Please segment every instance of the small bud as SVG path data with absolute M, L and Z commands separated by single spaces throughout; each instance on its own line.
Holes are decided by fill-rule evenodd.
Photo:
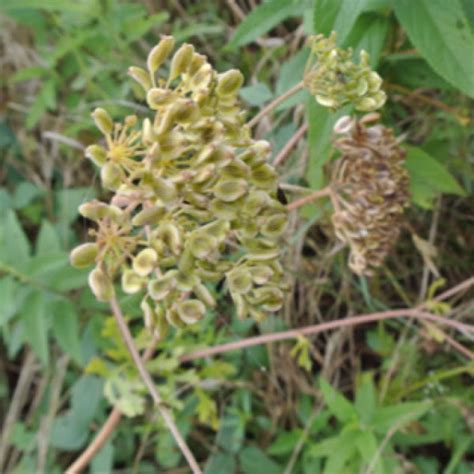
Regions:
M 166 209 L 163 207 L 152 207 L 144 209 L 134 216 L 132 220 L 132 225 L 137 226 L 154 225 L 159 223 L 159 222 L 166 212 Z
M 89 285 L 97 300 L 103 302 L 107 302 L 111 300 L 115 294 L 113 285 L 109 277 L 97 266 L 89 275 L 88 280 Z
M 243 296 L 237 293 L 232 293 L 231 295 L 235 305 L 237 318 L 241 320 L 245 319 L 248 315 L 249 310 L 246 302 Z
M 155 141 L 155 135 L 154 133 L 152 124 L 149 118 L 145 118 L 143 121 L 142 130 L 142 136 L 144 144 L 148 145 L 154 143 Z
M 199 110 L 196 103 L 190 99 L 189 100 L 181 101 L 175 104 L 176 110 L 175 108 L 174 117 L 177 122 L 183 124 L 190 123 L 196 120 L 199 115 Z
M 128 294 L 133 294 L 139 292 L 143 287 L 145 282 L 144 278 L 139 275 L 129 268 L 123 271 L 121 279 L 121 283 L 123 291 Z
M 175 185 L 170 181 L 158 176 L 153 178 L 153 188 L 155 192 L 157 197 L 166 204 L 173 202 L 177 198 L 177 193 Z
M 91 145 L 86 148 L 85 152 L 85 156 L 92 161 L 99 167 L 103 166 L 106 162 L 106 150 L 101 146 L 94 144 L 96 145 Z
M 116 206 L 107 204 L 97 200 L 93 200 L 79 206 L 78 210 L 80 214 L 84 217 L 94 221 L 98 221 L 107 217 L 111 218 L 113 220 L 120 219 L 123 215 L 123 211 Z
M 205 305 L 199 300 L 191 299 L 182 301 L 177 304 L 176 309 L 179 316 L 182 321 L 187 324 L 194 324 L 202 319 L 206 311 Z
M 149 74 L 146 70 L 143 69 L 138 67 L 132 66 L 133 67 L 129 67 L 128 72 L 129 76 L 130 76 L 143 87 L 144 90 L 147 91 L 151 88 L 152 85 Z
M 159 67 L 164 63 L 174 48 L 175 42 L 174 38 L 170 36 L 163 36 L 160 41 L 150 52 L 147 59 L 147 67 L 151 74 L 154 74 Z
M 216 88 L 216 92 L 218 96 L 222 96 L 233 95 L 237 92 L 244 82 L 244 78 L 242 74 L 239 70 L 233 69 L 218 75 L 218 83 Z
M 121 168 L 116 164 L 112 162 L 107 162 L 102 168 L 100 172 L 101 182 L 104 188 L 115 191 L 119 188 L 122 183 L 122 175 Z
M 111 133 L 113 129 L 113 122 L 109 114 L 102 108 L 96 108 L 92 114 L 92 117 L 98 129 L 105 135 L 107 135 Z
M 177 50 L 172 59 L 170 68 L 169 81 L 173 81 L 175 79 L 180 75 L 185 72 L 188 67 L 190 66 L 193 59 L 194 51 L 194 46 L 185 43 Z
M 133 260 L 132 265 L 134 271 L 140 276 L 146 276 L 150 274 L 153 270 L 158 260 L 158 256 L 155 250 L 151 248 L 147 248 L 142 250 L 137 254 Z
M 95 263 L 95 260 L 98 254 L 99 248 L 96 243 L 85 243 L 73 249 L 70 254 L 70 261 L 71 265 L 77 268 L 85 268 Z

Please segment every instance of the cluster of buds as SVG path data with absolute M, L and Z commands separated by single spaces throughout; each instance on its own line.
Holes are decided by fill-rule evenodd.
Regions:
M 398 238 L 404 209 L 409 203 L 408 174 L 404 166 L 405 153 L 391 130 L 379 124 L 368 125 L 379 118 L 377 112 L 365 116 L 359 121 L 348 116 L 343 117 L 336 123 L 334 131 L 341 136 L 335 142 L 335 147 L 341 151 L 342 155 L 335 163 L 331 186 L 334 191 L 333 199 L 335 210 L 332 218 L 337 237 L 350 246 L 349 266 L 356 274 L 371 276 L 375 268 L 379 267 Z
M 374 111 L 382 107 L 386 100 L 386 93 L 381 89 L 382 81 L 380 76 L 370 68 L 368 52 L 362 50 L 360 54 L 360 60 L 358 64 L 353 63 L 353 52 L 351 48 L 344 50 L 336 47 L 336 35 L 333 31 L 329 38 L 319 35 L 309 37 L 308 42 L 311 52 L 306 69 L 304 80 L 305 86 L 321 105 L 335 110 L 347 104 L 353 104 L 356 110 L 366 112 Z
M 165 335 L 169 326 L 180 327 L 200 321 L 207 309 L 216 306 L 212 285 L 225 280 L 240 317 L 252 316 L 259 319 L 280 308 L 283 301 L 283 273 L 279 260 L 279 242 L 287 221 L 286 208 L 276 199 L 277 173 L 267 162 L 271 146 L 266 142 L 252 139 L 237 97 L 244 78 L 237 69 L 218 74 L 204 56 L 195 52 L 192 45 L 184 44 L 172 55 L 175 43 L 173 37 L 164 37 L 148 56 L 147 70 L 132 66 L 128 73 L 144 88 L 147 103 L 154 116 L 141 122 L 134 116 L 127 116 L 123 124 L 114 122 L 104 109 L 96 109 L 92 115 L 96 124 L 105 137 L 106 147 L 98 144 L 87 147 L 86 156 L 99 166 L 102 186 L 114 193 L 109 203 L 94 201 L 82 205 L 79 209 L 81 215 L 96 222 L 97 228 L 89 231 L 96 241 L 81 245 L 71 252 L 71 263 L 81 267 L 96 264 L 89 276 L 89 284 L 97 299 L 108 302 L 114 295 L 113 281 L 120 275 L 122 290 L 127 294 L 141 293 L 145 325 L 160 335 Z

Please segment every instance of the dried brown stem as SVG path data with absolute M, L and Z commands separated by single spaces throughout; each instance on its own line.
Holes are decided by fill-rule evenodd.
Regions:
M 289 339 L 294 339 L 304 335 L 311 335 L 330 330 L 337 329 L 349 326 L 354 326 L 382 320 L 400 317 L 413 318 L 431 321 L 446 325 L 454 328 L 460 331 L 465 331 L 474 333 L 474 325 L 465 324 L 416 309 L 401 309 L 375 313 L 359 315 L 347 318 L 287 331 L 265 334 L 258 336 L 232 342 L 193 352 L 185 355 L 180 358 L 180 362 L 186 362 L 234 350 L 241 349 L 257 345 Z
M 286 144 L 273 161 L 272 164 L 275 167 L 281 164 L 287 157 L 290 153 L 294 147 L 304 135 L 308 129 L 308 123 L 304 123 L 295 133 Z
M 292 210 L 296 209 L 312 202 L 323 197 L 330 196 L 331 192 L 331 188 L 328 186 L 311 194 L 307 196 L 301 198 L 287 205 L 287 209 L 291 211 Z
M 304 87 L 303 82 L 300 82 L 278 97 L 261 110 L 258 114 L 249 121 L 247 125 L 251 128 L 257 124 L 262 118 L 272 111 L 291 96 L 293 95 Z

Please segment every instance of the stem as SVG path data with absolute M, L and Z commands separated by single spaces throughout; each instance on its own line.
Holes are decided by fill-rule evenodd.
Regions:
M 232 342 L 193 352 L 185 355 L 180 358 L 180 362 L 186 362 L 222 353 L 257 345 L 289 339 L 294 339 L 304 335 L 315 334 L 326 331 L 350 326 L 354 326 L 382 320 L 400 317 L 415 318 L 425 320 L 432 321 L 452 327 L 460 331 L 465 331 L 474 333 L 474 326 L 451 320 L 415 309 L 401 309 L 375 313 L 359 315 L 347 318 L 287 331 L 266 334 Z
M 276 167 L 284 161 L 294 147 L 306 132 L 308 129 L 308 123 L 304 123 L 291 138 L 275 158 L 272 163 L 273 166 Z
M 265 107 L 254 117 L 249 121 L 247 125 L 251 128 L 254 126 L 265 116 L 288 98 L 293 95 L 300 90 L 303 89 L 304 85 L 303 80 L 291 88 L 280 96 L 275 99 Z
M 302 206 L 310 203 L 320 198 L 328 196 L 331 194 L 331 190 L 330 186 L 328 186 L 311 194 L 307 196 L 301 198 L 287 205 L 287 209 L 290 211 L 298 208 Z
M 123 339 L 144 383 L 145 384 L 168 428 L 172 434 L 178 446 L 188 463 L 191 469 L 194 474 L 203 474 L 198 464 L 176 425 L 169 410 L 163 405 L 162 400 L 149 373 L 146 369 L 135 346 L 135 343 L 126 323 L 117 300 L 114 296 L 110 301 L 110 306 L 119 327 Z

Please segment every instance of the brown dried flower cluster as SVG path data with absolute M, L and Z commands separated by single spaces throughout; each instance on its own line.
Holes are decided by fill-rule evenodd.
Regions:
M 375 268 L 379 267 L 398 238 L 404 209 L 409 204 L 408 173 L 403 166 L 405 154 L 392 130 L 378 124 L 369 126 L 370 122 L 378 119 L 378 114 L 374 113 L 365 116 L 359 121 L 348 116 L 342 117 L 335 125 L 335 133 L 341 136 L 335 140 L 335 146 L 343 155 L 336 161 L 333 173 L 332 187 L 335 191 L 334 196 L 335 213 L 332 218 L 337 237 L 350 246 L 349 266 L 357 274 L 370 276 Z
M 279 260 L 279 241 L 287 221 L 286 208 L 276 199 L 277 173 L 267 162 L 271 147 L 266 141 L 253 141 L 237 96 L 244 77 L 238 70 L 218 74 L 204 56 L 195 52 L 192 45 L 184 44 L 172 55 L 175 40 L 171 37 L 164 37 L 148 56 L 147 69 L 131 67 L 129 73 L 145 90 L 148 105 L 154 115 L 152 120 L 145 118 L 140 125 L 136 116 L 128 116 L 123 123 L 115 123 L 104 109 L 96 109 L 92 117 L 105 137 L 106 147 L 98 144 L 88 147 L 86 155 L 100 167 L 102 186 L 114 193 L 110 203 L 92 201 L 81 206 L 79 213 L 97 223 L 97 229 L 90 232 L 96 240 L 73 249 L 70 260 L 77 266 L 96 265 L 89 276 L 90 287 L 99 300 L 108 302 L 114 295 L 113 279 L 120 275 L 123 292 L 143 294 L 142 307 L 146 325 L 162 336 L 170 326 L 179 327 L 197 322 L 216 304 L 211 285 L 225 279 L 240 318 L 249 315 L 259 319 L 281 307 L 283 300 L 283 273 Z M 157 70 L 165 70 L 165 77 L 157 76 Z

